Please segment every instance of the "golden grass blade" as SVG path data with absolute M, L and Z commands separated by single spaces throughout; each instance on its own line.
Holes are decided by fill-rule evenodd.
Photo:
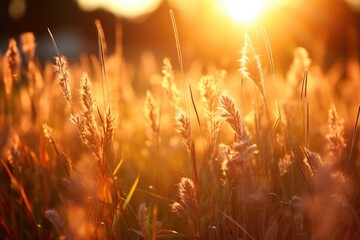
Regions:
M 47 29 L 50 36 L 55 49 L 57 54 L 59 58 L 62 56 L 61 52 L 60 52 L 55 40 L 52 33 L 48 27 Z
M 199 116 L 195 103 L 193 96 L 191 85 L 189 83 L 188 87 L 189 85 L 189 89 L 192 103 L 193 107 L 195 111 L 199 127 L 201 127 L 200 119 Z
M 275 68 L 274 59 L 273 59 L 271 47 L 270 42 L 268 38 L 267 34 L 264 28 L 263 27 L 261 28 L 266 44 L 267 53 L 269 58 L 271 70 L 271 72 L 273 76 L 273 81 L 274 79 L 273 85 L 275 82 Z
M 110 102 L 110 99 L 105 99 L 106 97 L 110 98 L 107 75 L 106 67 L 105 63 L 106 59 L 106 54 L 107 48 L 106 43 L 105 36 L 101 23 L 97 18 L 95 21 L 95 23 L 98 35 L 98 44 L 99 58 L 101 70 L 102 88 L 104 109 L 106 109 L 106 102 Z M 106 95 L 105 94 L 105 86 L 106 88 Z
M 140 175 L 140 173 L 139 173 L 132 186 L 121 208 L 121 203 L 119 202 L 116 207 L 105 202 L 101 202 L 103 203 L 110 206 L 114 208 L 115 212 L 113 217 L 112 228 L 113 232 L 117 232 L 118 229 L 116 229 L 121 218 L 124 214 L 124 211 L 128 205 L 130 206 L 130 208 L 133 212 L 133 210 L 129 204 L 130 202 L 131 199 L 137 187 L 139 181 Z M 127 222 L 126 218 L 125 221 Z M 121 199 L 123 199 L 122 197 Z
M 123 162 L 123 155 L 117 164 L 113 172 L 113 176 L 117 176 L 116 175 L 121 166 Z
M 276 100 L 277 104 L 278 112 L 278 117 L 273 125 L 272 129 L 271 133 L 272 131 L 272 136 L 275 136 L 275 132 L 278 126 L 281 122 L 282 118 L 281 114 L 280 107 L 278 99 Z
M 301 101 L 305 99 L 306 99 L 307 93 L 307 85 L 308 73 L 308 69 L 306 69 L 303 75 L 302 81 L 302 85 L 301 90 L 300 99 Z
M 138 184 L 140 178 L 140 174 L 139 173 L 133 184 L 127 196 L 123 205 L 122 209 L 125 210 L 131 199 L 135 191 Z
M 177 27 L 173 11 L 170 9 L 169 11 L 173 28 L 176 44 L 178 59 L 180 67 L 180 68 L 182 75 L 184 75 L 183 62 L 181 48 L 178 33 Z

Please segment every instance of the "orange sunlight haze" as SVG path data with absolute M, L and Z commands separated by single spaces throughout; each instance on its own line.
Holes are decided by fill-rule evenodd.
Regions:
M 234 20 L 241 23 L 245 23 L 253 21 L 257 16 L 264 6 L 264 4 L 265 0 L 219 0 L 221 5 L 223 6 L 223 7 Z

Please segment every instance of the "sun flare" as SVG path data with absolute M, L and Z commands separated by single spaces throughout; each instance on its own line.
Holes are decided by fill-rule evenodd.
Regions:
M 260 12 L 264 6 L 265 0 L 220 0 L 223 7 L 227 12 L 235 21 L 244 23 L 253 21 L 257 16 Z

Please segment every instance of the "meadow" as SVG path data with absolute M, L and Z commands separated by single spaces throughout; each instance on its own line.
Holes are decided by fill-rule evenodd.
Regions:
M 286 74 L 278 73 L 269 42 L 264 32 L 259 31 L 267 55 L 259 55 L 250 35 L 244 33 L 243 42 L 239 43 L 238 71 L 228 71 L 212 66 L 206 66 L 195 60 L 184 69 L 179 39 L 175 30 L 178 59 L 169 59 L 165 56 L 162 62 L 156 61 L 152 53 L 143 53 L 137 66 L 124 60 L 121 38 L 122 30 L 118 25 L 115 32 L 116 46 L 114 53 L 108 53 L 104 34 L 100 22 L 96 22 L 100 55 L 81 54 L 78 61 L 69 61 L 63 54 L 50 30 L 49 35 L 54 44 L 54 55 L 41 65 L 35 55 L 36 36 L 29 32 L 21 35 L 18 41 L 10 39 L 7 51 L 0 55 L 0 151 L 1 155 L 0 176 L 0 239 L 249 239 L 360 239 L 359 153 L 360 145 L 357 128 L 359 115 L 360 64 L 356 58 L 338 62 L 326 70 L 311 61 L 311 53 L 302 47 L 294 48 L 293 59 Z

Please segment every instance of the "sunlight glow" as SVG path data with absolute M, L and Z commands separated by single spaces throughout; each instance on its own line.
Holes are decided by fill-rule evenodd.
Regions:
M 257 16 L 264 6 L 264 4 L 265 0 L 220 0 L 224 8 L 233 19 L 238 22 L 242 22 L 244 23 L 253 21 Z
M 102 8 L 115 14 L 116 15 L 132 19 L 137 18 L 150 13 L 154 11 L 160 4 L 162 0 L 77 0 L 81 8 L 85 10 L 90 11 L 98 8 Z

